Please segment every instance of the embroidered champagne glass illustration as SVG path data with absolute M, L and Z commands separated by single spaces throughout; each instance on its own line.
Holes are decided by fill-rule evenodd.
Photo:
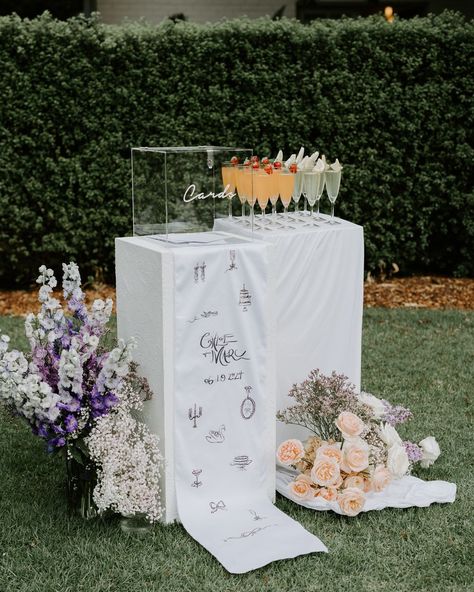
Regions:
M 193 428 L 197 428 L 197 421 L 202 415 L 202 407 L 200 406 L 197 412 L 197 407 L 195 403 L 194 406 L 194 410 L 193 408 L 189 408 L 188 412 L 188 416 L 190 421 L 193 421 Z
M 235 262 L 236 256 L 236 252 L 235 250 L 231 250 L 229 251 L 230 261 L 230 265 L 226 272 L 229 271 L 237 270 L 238 268 Z
M 202 482 L 199 479 L 200 474 L 202 473 L 202 469 L 194 469 L 192 472 L 195 478 L 194 482 L 190 485 L 193 487 L 200 488 L 198 487 L 202 486 Z
M 198 283 L 199 277 L 199 263 L 196 263 L 194 267 L 194 282 L 197 283 Z
M 203 261 L 200 267 L 201 275 L 201 281 L 204 282 L 206 278 L 205 275 L 206 265 L 205 261 Z
M 225 510 L 227 509 L 225 504 L 223 500 L 219 500 L 218 502 L 209 502 L 210 510 L 211 508 L 211 513 L 214 513 L 218 511 L 219 510 Z
M 234 457 L 234 459 L 232 463 L 229 464 L 232 466 L 237 466 L 241 471 L 246 470 L 246 467 L 252 463 L 253 462 L 248 456 L 244 455 L 240 456 L 238 456 Z
M 210 443 L 220 443 L 224 442 L 225 438 L 224 431 L 225 433 L 225 425 L 221 425 L 218 430 L 210 430 L 208 435 L 205 436 L 206 441 Z
M 246 420 L 250 419 L 254 415 L 256 408 L 256 404 L 254 399 L 250 395 L 252 388 L 251 386 L 245 386 L 246 395 L 245 399 L 241 403 L 240 411 L 242 418 Z
M 267 517 L 258 515 L 258 513 L 254 510 L 250 509 L 249 511 L 252 516 L 252 519 L 255 521 L 263 520 Z
M 246 288 L 244 283 L 243 286 L 241 290 L 240 291 L 239 306 L 241 306 L 243 312 L 246 312 L 251 305 L 251 298 L 252 298 L 248 290 Z

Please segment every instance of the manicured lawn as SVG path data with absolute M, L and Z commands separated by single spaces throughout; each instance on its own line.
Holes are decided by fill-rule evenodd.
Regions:
M 320 537 L 330 549 L 330 554 L 307 556 L 275 563 L 247 575 L 231 576 L 179 526 L 157 526 L 148 538 L 138 539 L 122 534 L 117 520 L 84 523 L 67 517 L 63 485 L 64 473 L 61 459 L 45 455 L 41 444 L 18 422 L 0 413 L 0 592 L 146 592 L 151 591 L 188 592 L 330 591 L 439 592 L 472 590 L 473 529 L 472 524 L 474 480 L 472 471 L 474 359 L 474 312 L 368 309 L 365 314 L 363 358 L 363 389 L 410 407 L 416 418 L 404 428 L 403 435 L 413 440 L 432 434 L 440 441 L 442 455 L 431 470 L 418 472 L 420 477 L 456 481 L 459 496 L 453 505 L 436 505 L 425 509 L 387 510 L 365 514 L 352 519 L 303 509 L 282 498 L 277 501 L 278 506 Z M 10 333 L 15 345 L 23 347 L 21 319 L 0 317 L 0 331 Z

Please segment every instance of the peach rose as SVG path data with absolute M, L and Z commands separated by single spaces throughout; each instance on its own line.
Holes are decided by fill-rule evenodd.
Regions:
M 365 481 L 366 481 L 362 475 L 354 475 L 347 477 L 344 481 L 344 487 L 345 489 L 350 488 L 357 488 L 363 491 L 365 490 Z
M 323 458 L 321 457 L 331 458 L 335 459 L 339 464 L 343 461 L 343 455 L 341 449 L 340 444 L 334 444 L 330 445 L 328 444 L 324 444 L 316 451 L 316 459 Z
M 336 460 L 332 458 L 323 457 L 316 460 L 311 471 L 311 477 L 314 483 L 324 487 L 333 486 L 338 480 L 340 476 L 340 470 L 339 465 Z
M 338 494 L 337 501 L 344 515 L 355 516 L 361 511 L 364 506 L 366 498 L 365 493 L 358 488 L 353 487 L 349 487 Z
M 335 501 L 337 498 L 337 491 L 335 487 L 329 487 L 327 488 L 321 488 L 318 495 L 324 499 L 328 501 Z
M 280 446 L 278 447 L 276 455 L 279 462 L 284 465 L 291 465 L 302 459 L 304 455 L 304 448 L 302 442 L 296 439 L 289 439 L 280 444 Z
M 365 426 L 362 420 L 356 415 L 350 412 L 342 412 L 338 417 L 335 422 L 337 427 L 345 438 L 352 438 L 360 435 L 364 431 Z
M 379 492 L 386 488 L 391 481 L 392 480 L 392 476 L 389 470 L 383 465 L 378 465 L 373 472 L 371 481 L 372 485 L 374 491 Z
M 360 472 L 367 468 L 369 464 L 369 452 L 368 447 L 364 441 L 360 439 L 345 442 L 343 449 L 344 456 L 343 463 L 343 470 L 347 472 Z
M 303 474 L 298 476 L 294 481 L 290 483 L 289 487 L 292 494 L 296 497 L 300 499 L 310 499 L 314 497 L 314 491 L 311 486 L 312 482 L 310 478 Z

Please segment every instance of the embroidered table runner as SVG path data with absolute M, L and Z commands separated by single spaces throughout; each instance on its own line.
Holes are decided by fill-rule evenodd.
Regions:
M 267 342 L 267 320 L 266 299 L 269 279 L 265 244 L 242 243 L 234 245 L 183 246 L 173 250 L 175 270 L 175 482 L 179 517 L 189 534 L 215 556 L 230 573 L 242 573 L 258 568 L 270 562 L 312 552 L 327 552 L 326 547 L 321 541 L 275 507 L 271 502 L 268 491 L 268 472 L 274 468 L 274 406 L 265 395 Z

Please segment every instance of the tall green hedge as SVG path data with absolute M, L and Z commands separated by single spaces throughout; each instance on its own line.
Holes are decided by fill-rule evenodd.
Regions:
M 6 16 L 0 19 L 0 285 L 28 284 L 41 262 L 57 266 L 60 261 L 75 258 L 87 274 L 113 278 L 114 237 L 131 232 L 131 199 L 129 151 L 130 146 L 214 144 L 251 146 L 260 154 L 295 151 L 301 144 L 340 159 L 345 166 L 338 213 L 365 226 L 367 270 L 396 263 L 403 272 L 424 271 L 474 275 L 473 102 L 474 25 L 456 14 L 446 13 L 441 16 L 387 23 L 380 19 L 321 21 L 305 26 L 293 21 L 241 20 L 203 26 L 186 23 L 177 24 L 108 26 L 81 18 L 60 22 L 46 15 L 31 21 Z

